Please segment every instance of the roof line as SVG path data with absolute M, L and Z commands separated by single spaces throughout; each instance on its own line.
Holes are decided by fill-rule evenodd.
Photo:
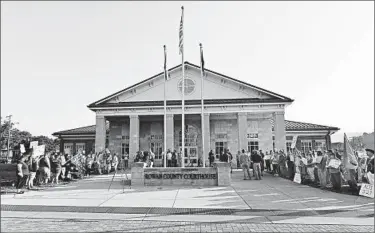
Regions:
M 217 75 L 222 76 L 233 81 L 238 82 L 244 85 L 250 86 L 250 87 L 258 89 L 262 91 L 267 92 L 271 94 L 285 99 L 290 101 L 294 101 L 294 100 L 288 97 L 272 92 L 254 85 L 248 83 L 234 78 L 228 76 L 205 68 L 205 71 L 207 71 Z M 200 68 L 200 67 L 196 65 L 189 62 L 185 62 L 188 64 L 196 68 Z
M 96 105 L 98 103 L 110 98 L 119 94 L 127 90 L 139 85 L 143 83 L 151 80 L 163 74 L 165 72 L 161 72 L 147 79 L 141 81 L 133 85 L 119 91 L 115 93 L 101 99 L 92 103 L 87 106 L 89 108 L 93 106 L 91 105 Z M 168 72 L 169 72 L 177 68 L 182 65 L 176 65 L 168 70 Z
M 205 68 L 205 71 L 207 71 L 216 75 L 224 77 L 231 80 L 242 84 L 259 90 L 268 93 L 277 97 L 280 98 L 284 99 L 289 102 L 293 102 L 294 100 L 288 97 L 272 92 L 254 85 L 245 82 L 228 76 Z M 163 74 L 163 72 L 161 72 L 147 79 L 141 81 L 135 84 L 103 98 L 88 105 L 87 107 L 89 108 L 103 101 L 119 94 L 143 83 L 151 80 Z M 187 61 L 185 61 L 185 64 L 192 66 L 192 67 L 200 69 L 200 66 L 198 66 L 194 64 Z M 168 70 L 169 72 L 181 66 L 181 64 L 180 64 L 173 67 Z

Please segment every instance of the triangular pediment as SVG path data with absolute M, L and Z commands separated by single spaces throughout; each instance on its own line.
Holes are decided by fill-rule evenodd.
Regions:
M 176 100 L 181 100 L 182 96 L 181 88 L 182 84 L 182 72 L 181 65 L 169 69 L 169 79 L 164 83 L 164 73 L 161 73 L 125 89 L 111 95 L 89 105 L 89 107 L 99 106 L 108 104 L 113 105 L 117 103 L 122 103 L 131 102 L 131 103 L 151 101 L 164 101 L 164 84 L 166 87 L 166 92 L 165 94 L 167 101 Z M 273 100 L 278 101 L 293 102 L 290 98 L 280 95 L 224 75 L 207 69 L 206 68 L 203 80 L 203 97 L 205 100 L 226 99 L 232 100 L 245 99 Z M 202 81 L 200 67 L 187 62 L 185 64 L 185 100 L 200 100 L 202 91 Z

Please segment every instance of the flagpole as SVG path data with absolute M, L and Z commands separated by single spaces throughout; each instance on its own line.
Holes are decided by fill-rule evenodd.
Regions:
M 167 55 L 166 49 L 166 45 L 164 45 L 164 54 L 165 58 L 164 67 L 164 103 L 164 168 L 166 167 L 166 163 L 167 149 L 167 130 L 166 123 L 167 125 L 166 110 L 166 90 L 166 84 L 168 76 L 168 73 L 166 65 Z
M 182 89 L 181 87 L 182 93 L 182 130 L 181 128 L 182 136 L 182 158 L 181 167 L 185 167 L 184 161 L 185 155 L 185 117 L 184 113 L 185 109 L 185 105 L 184 101 L 185 95 L 185 84 L 184 80 L 185 74 L 184 53 L 184 51 L 183 40 L 182 42 L 181 50 L 182 68 Z M 182 14 L 181 18 L 182 28 L 181 27 L 182 37 L 179 39 L 183 39 L 183 26 L 184 12 L 184 8 L 182 5 L 181 10 L 182 8 Z
M 205 146 L 204 121 L 204 100 L 203 96 L 204 84 L 203 77 L 204 79 L 203 66 L 203 50 L 201 42 L 200 45 L 201 65 L 201 117 L 202 135 L 202 152 L 203 167 L 205 167 L 205 155 L 206 157 L 205 150 Z

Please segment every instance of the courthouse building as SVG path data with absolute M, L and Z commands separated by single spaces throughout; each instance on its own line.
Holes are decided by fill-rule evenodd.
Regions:
M 331 148 L 330 136 L 340 128 L 286 120 L 284 117 L 287 105 L 292 104 L 293 100 L 289 98 L 207 69 L 203 78 L 204 120 L 204 143 L 202 143 L 201 110 L 201 75 L 199 66 L 185 62 L 185 164 L 191 163 L 196 166 L 203 153 L 208 164 L 208 154 L 211 149 L 217 155 L 227 147 L 233 155 L 243 149 L 251 151 L 260 149 L 264 151 L 275 149 L 289 150 L 294 136 L 296 140 L 296 147 L 302 151 Z M 89 109 L 96 113 L 96 125 L 61 131 L 52 134 L 61 139 L 60 151 L 69 148 L 71 152 L 75 153 L 79 150 L 84 150 L 87 154 L 91 151 L 101 151 L 107 148 L 111 151 L 121 155 L 128 153 L 132 162 L 137 151 L 152 150 L 155 154 L 155 165 L 162 165 L 162 153 L 164 145 L 164 73 L 160 73 L 143 81 L 88 105 Z M 166 128 L 167 149 L 180 151 L 182 143 L 181 117 L 182 111 L 182 65 L 169 69 L 169 78 L 166 82 L 166 93 L 167 105 Z

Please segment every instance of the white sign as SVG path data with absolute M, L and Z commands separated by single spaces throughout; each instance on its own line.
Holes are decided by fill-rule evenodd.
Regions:
M 33 153 L 33 157 L 35 158 L 40 156 L 44 154 L 45 152 L 45 145 L 40 145 L 42 146 L 38 146 L 34 148 Z
M 299 173 L 295 173 L 294 180 L 292 180 L 296 183 L 302 184 L 301 183 L 301 174 Z
M 30 148 L 34 148 L 38 146 L 38 141 L 34 141 L 30 142 Z
M 20 144 L 20 151 L 21 153 L 25 153 L 26 152 L 24 144 Z
M 301 160 L 305 166 L 306 164 L 307 166 L 307 159 L 306 158 L 302 158 Z
M 331 159 L 328 165 L 328 167 L 331 167 L 336 169 L 340 166 L 341 162 L 340 160 L 335 159 Z
M 298 136 L 296 135 L 292 137 L 294 138 L 293 139 L 291 145 L 291 149 L 294 149 L 296 146 L 296 144 Z
M 71 152 L 71 149 L 69 148 L 65 148 L 64 150 L 64 154 L 69 154 L 70 156 Z
M 322 160 L 323 156 L 317 156 L 316 159 L 316 163 L 320 164 Z
M 359 194 L 360 195 L 372 198 L 374 198 L 374 186 L 370 184 L 366 184 L 362 183 L 361 188 Z

